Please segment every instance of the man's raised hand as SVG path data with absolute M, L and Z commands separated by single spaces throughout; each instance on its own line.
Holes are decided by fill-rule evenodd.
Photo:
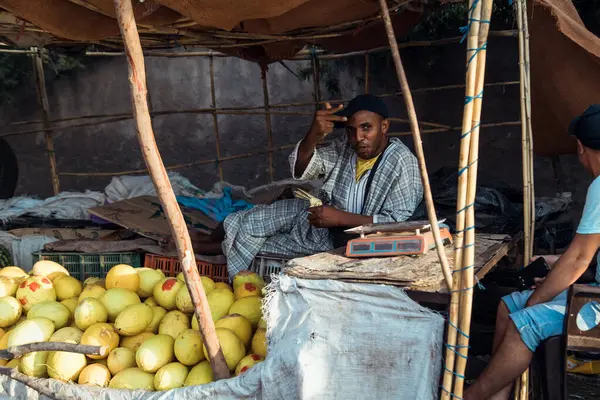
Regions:
M 317 110 L 310 130 L 310 134 L 314 136 L 316 139 L 321 140 L 334 130 L 334 122 L 343 122 L 348 121 L 346 117 L 339 116 L 334 114 L 343 109 L 344 105 L 340 105 L 333 109 L 329 103 L 325 103 L 325 109 Z

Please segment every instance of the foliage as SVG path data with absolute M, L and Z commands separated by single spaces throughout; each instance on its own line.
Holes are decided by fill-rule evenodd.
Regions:
M 459 28 L 466 25 L 468 5 L 465 1 L 460 3 L 453 3 L 440 6 L 439 4 L 432 4 L 431 8 L 427 11 L 426 17 L 418 24 L 413 29 L 406 39 L 411 41 L 422 40 L 436 40 L 459 35 Z M 494 2 L 492 12 L 493 30 L 511 29 L 514 23 L 513 8 L 506 0 Z
M 0 107 L 14 101 L 17 88 L 25 86 L 29 87 L 28 83 L 33 82 L 33 69 L 32 56 L 21 54 L 0 54 Z M 45 68 L 47 83 L 63 75 L 86 67 L 83 58 L 74 56 L 61 54 L 44 50 L 41 55 Z
M 468 5 L 465 1 L 460 3 L 451 3 L 443 5 L 434 2 L 430 4 L 425 17 L 405 38 L 397 38 L 402 41 L 436 40 L 460 35 L 459 28 L 466 24 L 467 18 Z M 340 94 L 339 81 L 339 72 L 355 68 L 364 69 L 364 60 L 359 57 L 355 57 L 326 62 L 320 61 L 321 79 L 332 96 Z M 600 0 L 572 0 L 587 27 L 596 35 L 600 36 Z M 506 0 L 501 0 L 493 2 L 492 18 L 494 30 L 516 29 L 513 6 Z M 375 84 L 384 84 L 387 77 L 374 71 L 384 71 L 393 66 L 390 52 L 378 52 L 370 55 L 370 74 Z M 425 57 L 422 61 L 423 67 L 431 70 L 436 68 L 442 49 L 439 47 L 433 46 L 424 51 Z M 312 79 L 312 66 L 298 68 L 299 76 L 303 79 L 308 80 Z M 364 78 L 358 73 L 357 84 L 364 84 Z
M 53 78 L 69 73 L 75 70 L 80 70 L 85 68 L 85 60 L 83 55 L 77 56 L 71 55 L 67 55 L 60 53 L 45 51 L 42 54 L 42 59 L 46 68 L 51 70 L 54 74 Z
M 24 55 L 0 54 L 0 105 L 5 104 L 13 100 L 13 91 L 26 80 L 30 73 L 31 67 L 31 61 L 29 56 Z
M 464 25 L 467 18 L 467 3 L 453 3 L 440 6 L 439 4 L 431 4 L 431 9 L 426 11 L 426 16 L 411 32 L 406 38 L 399 38 L 400 41 L 433 40 L 460 35 L 459 28 Z M 345 70 L 357 68 L 364 69 L 364 62 L 362 58 L 345 58 L 330 62 L 320 61 L 320 77 L 332 97 L 340 94 L 339 79 L 339 73 Z M 493 17 L 495 29 L 509 29 L 513 22 L 512 7 L 505 4 L 494 3 Z M 388 66 L 393 66 L 390 52 L 380 52 L 370 55 L 370 72 L 385 70 Z M 428 59 L 425 63 L 428 68 L 434 68 L 438 57 L 438 49 L 433 47 L 428 50 Z M 312 80 L 312 66 L 298 67 L 298 74 L 301 79 Z M 371 74 L 376 84 L 379 79 L 383 83 L 386 77 L 381 74 Z M 364 78 L 360 75 L 356 81 L 361 86 L 364 82 Z
M 335 96 L 340 94 L 339 69 L 332 63 L 320 61 L 319 64 L 319 75 L 320 79 L 326 86 L 327 90 L 331 96 Z M 298 67 L 298 77 L 302 80 L 308 81 L 312 81 L 313 71 L 312 64 L 311 66 L 302 68 L 303 67 Z

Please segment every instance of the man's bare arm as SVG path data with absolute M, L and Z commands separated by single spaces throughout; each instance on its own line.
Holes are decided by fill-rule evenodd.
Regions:
M 299 145 L 298 150 L 296 162 L 294 169 L 295 176 L 299 178 L 303 175 L 311 160 L 318 141 L 315 135 L 311 135 L 309 132 Z
M 333 109 L 330 104 L 326 102 L 324 110 L 318 110 L 315 115 L 313 122 L 309 131 L 300 144 L 297 155 L 296 163 L 294 167 L 294 173 L 296 177 L 301 177 L 304 173 L 310 162 L 317 144 L 317 143 L 334 130 L 334 121 L 346 121 L 348 118 L 335 115 L 334 114 L 342 109 L 344 105 L 340 105 Z
M 369 224 L 373 222 L 373 217 L 343 211 L 331 206 L 321 206 L 319 207 L 314 207 L 309 209 L 309 214 L 308 219 L 313 226 L 325 228 L 332 228 L 336 227 L 349 228 Z
M 566 251 L 558 260 L 540 287 L 532 294 L 527 303 L 527 307 L 550 301 L 576 281 L 585 272 L 600 246 L 600 234 L 587 234 L 589 235 L 576 234 L 573 240 Z

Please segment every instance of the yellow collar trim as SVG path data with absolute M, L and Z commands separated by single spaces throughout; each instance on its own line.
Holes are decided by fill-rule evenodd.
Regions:
M 355 177 L 357 183 L 367 171 L 371 170 L 377 161 L 380 156 L 381 155 L 379 155 L 375 157 L 370 159 L 363 159 L 357 156 L 356 167 L 356 175 Z

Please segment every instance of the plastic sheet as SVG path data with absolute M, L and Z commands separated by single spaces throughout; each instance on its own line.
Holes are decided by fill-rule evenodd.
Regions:
M 385 399 L 428 400 L 437 398 L 444 327 L 444 320 L 440 315 L 420 306 L 409 298 L 401 289 L 385 285 L 353 284 L 330 280 L 305 280 L 281 275 L 267 287 L 268 294 L 263 308 L 268 326 L 269 353 L 266 360 L 237 377 L 205 385 L 160 392 L 151 392 L 105 389 L 67 384 L 49 379 L 43 381 L 59 399 L 74 398 L 82 400 L 160 400 L 175 399 L 188 400 L 216 399 Z M 0 396 L 9 396 L 14 399 L 41 399 L 36 393 L 10 379 L 0 376 Z
M 122 200 L 146 195 L 153 196 L 157 196 L 156 191 L 151 179 L 147 174 L 143 176 L 123 176 L 113 177 L 110 184 L 105 189 L 105 193 L 109 202 L 112 203 Z M 195 197 L 200 197 L 205 193 L 195 186 L 186 178 L 175 172 L 170 172 L 168 176 L 174 191 L 176 195 Z

